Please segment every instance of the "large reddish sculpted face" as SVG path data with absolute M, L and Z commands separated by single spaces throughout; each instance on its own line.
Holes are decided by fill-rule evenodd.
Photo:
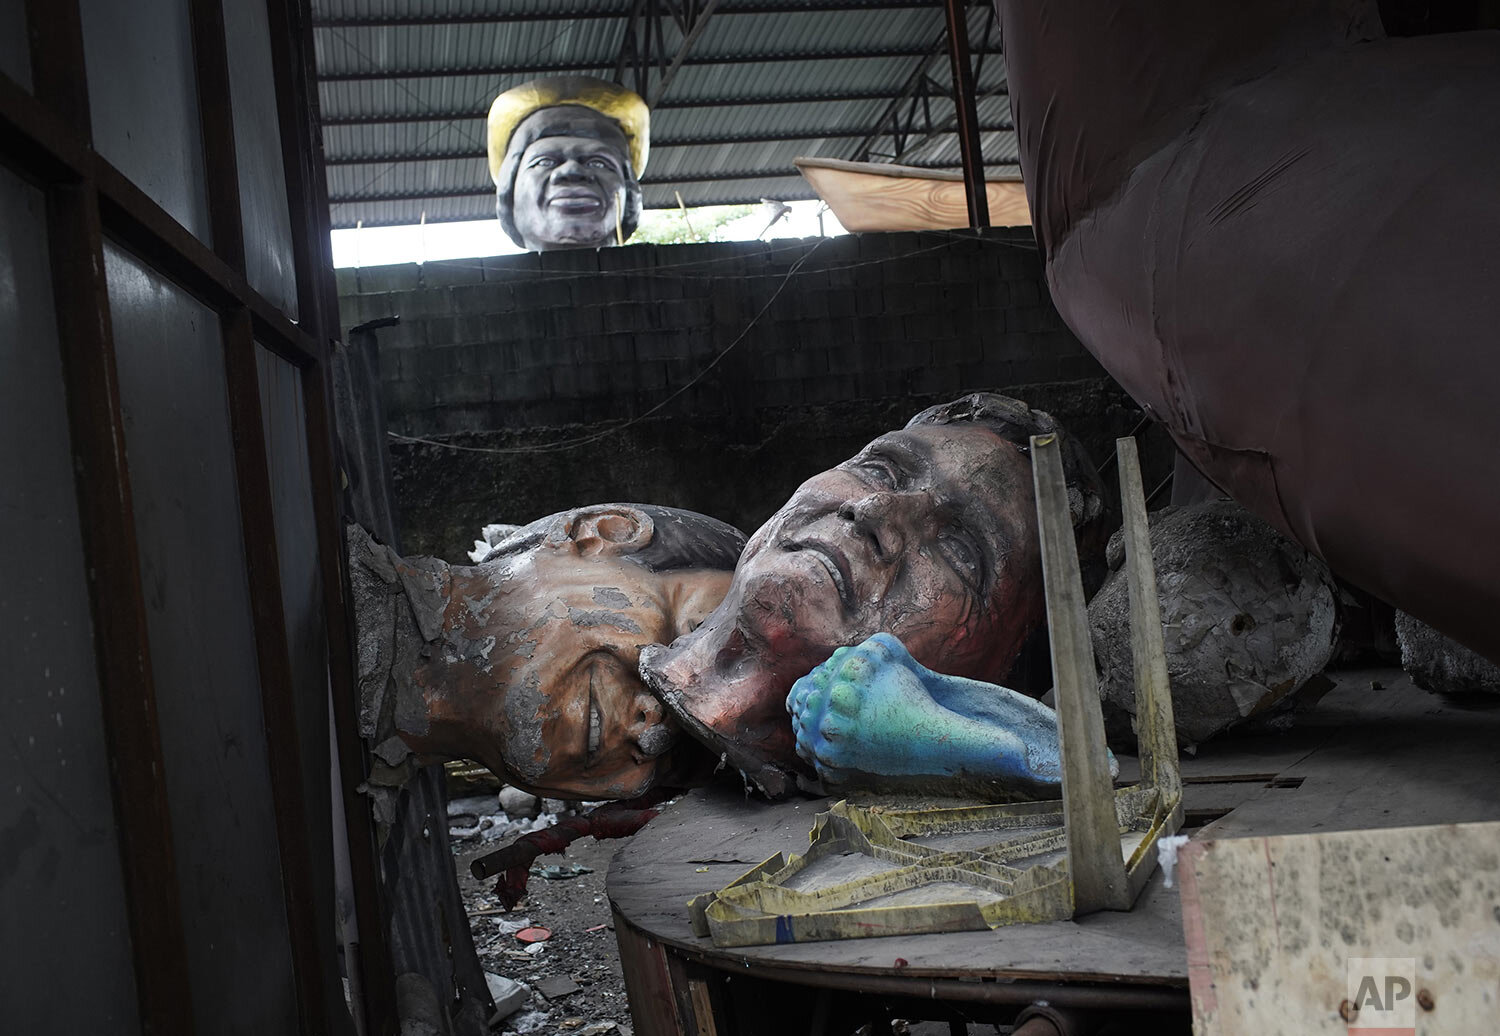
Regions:
M 977 424 L 919 426 L 881 436 L 851 459 L 808 480 L 752 538 L 737 569 L 729 596 L 742 595 L 742 620 L 778 652 L 811 648 L 828 652 L 882 631 L 894 633 L 921 663 L 951 674 L 996 680 L 1007 672 L 1019 643 L 1040 618 L 1039 556 L 1030 465 L 1021 448 Z
M 946 674 L 998 682 L 1009 672 L 1027 635 L 1043 619 L 1045 605 L 1029 458 L 1022 448 L 978 424 L 922 425 L 881 436 L 851 459 L 808 480 L 749 541 L 724 601 L 691 641 L 683 640 L 647 663 L 665 699 L 700 740 L 718 748 L 734 746 L 764 761 L 797 766 L 784 700 L 792 684 L 842 646 L 859 644 L 877 632 L 893 633 L 922 665 Z M 671 668 L 714 637 L 731 646 L 733 664 L 711 679 L 691 680 Z

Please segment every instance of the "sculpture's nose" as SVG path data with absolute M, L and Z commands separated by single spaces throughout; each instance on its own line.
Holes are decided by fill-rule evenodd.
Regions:
M 568 159 L 553 169 L 551 178 L 555 181 L 588 181 L 594 178 L 590 168 L 576 159 Z
M 889 560 L 900 556 L 904 550 L 909 532 L 918 526 L 922 517 L 930 508 L 931 501 L 927 494 L 919 492 L 882 490 L 853 501 L 847 501 L 838 508 L 839 516 L 851 522 L 857 530 L 869 537 L 879 560 Z
M 643 757 L 652 758 L 661 755 L 669 749 L 675 740 L 675 732 L 665 724 L 663 706 L 655 697 L 645 692 L 636 695 L 634 703 L 635 712 L 629 727 L 629 736 L 635 741 Z

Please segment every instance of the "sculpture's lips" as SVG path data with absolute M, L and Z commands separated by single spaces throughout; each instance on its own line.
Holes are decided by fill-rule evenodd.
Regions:
M 595 212 L 604 207 L 604 200 L 595 192 L 579 189 L 564 189 L 548 196 L 547 205 L 571 213 Z
M 642 650 L 641 674 L 647 685 L 662 702 L 670 716 L 697 742 L 713 753 L 711 758 L 738 768 L 772 798 L 784 793 L 794 785 L 794 774 L 806 768 L 796 755 L 791 725 L 784 706 L 785 694 L 764 694 L 758 697 L 742 697 L 698 689 L 673 689 L 656 667 L 656 657 L 666 654 L 666 646 L 650 645 Z M 684 760 L 673 760 L 672 766 L 692 766 L 692 752 Z
M 852 612 L 854 607 L 853 581 L 847 556 L 836 546 L 820 540 L 788 541 L 782 544 L 782 548 L 790 552 L 805 552 L 821 563 L 828 573 L 846 613 Z

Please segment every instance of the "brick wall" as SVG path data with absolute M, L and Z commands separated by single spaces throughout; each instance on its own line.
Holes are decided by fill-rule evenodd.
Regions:
M 344 326 L 397 315 L 401 325 L 379 332 L 383 388 L 390 429 L 416 436 L 558 425 L 637 417 L 679 392 L 660 412 L 672 416 L 727 415 L 744 424 L 761 408 L 950 393 L 969 388 L 1097 377 L 1102 371 L 1062 324 L 1050 301 L 1029 231 L 999 230 L 985 234 L 867 234 L 817 241 L 655 246 L 514 256 L 339 271 Z M 740 334 L 744 338 L 705 375 L 704 368 Z
M 450 446 L 393 441 L 392 463 L 405 550 L 461 561 L 480 525 L 495 521 L 521 522 L 582 503 L 631 499 L 701 510 L 753 531 L 807 477 L 839 461 L 923 407 L 971 390 L 1006 391 L 1054 414 L 1104 461 L 1115 437 L 1133 431 L 1142 414 L 1063 326 L 1050 301 L 1030 234 L 1014 232 L 863 234 L 822 241 L 630 247 L 339 271 L 344 326 L 399 315 L 400 325 L 376 331 L 388 425 L 398 435 L 440 440 Z M 1171 462 L 1164 440 L 1147 446 L 1148 477 Z

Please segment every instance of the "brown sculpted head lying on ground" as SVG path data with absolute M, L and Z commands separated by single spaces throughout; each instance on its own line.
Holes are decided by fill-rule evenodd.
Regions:
M 793 682 L 845 645 L 856 645 L 877 632 L 893 633 L 919 663 L 942 673 L 999 683 L 1009 672 L 1026 637 L 1044 620 L 1045 608 L 1028 443 L 1030 435 L 1060 431 L 1051 417 L 1009 397 L 978 393 L 919 413 L 905 428 L 879 437 L 851 459 L 808 480 L 749 541 L 723 600 L 702 625 L 666 646 L 641 652 L 641 675 L 695 737 L 774 796 L 803 768 L 797 758 L 784 701 Z M 1064 454 L 1073 520 L 1086 544 L 1104 509 L 1097 477 L 1081 447 L 1065 436 Z
M 675 739 L 658 700 L 646 691 L 636 669 L 643 645 L 667 642 L 697 626 L 723 596 L 745 537 L 735 528 L 691 512 L 645 505 L 610 504 L 576 509 L 530 523 L 505 539 L 477 566 L 457 566 L 432 558 L 402 558 L 355 528 L 351 531 L 351 565 L 359 627 L 362 702 L 387 702 L 402 740 L 423 756 L 474 758 L 507 781 L 534 793 L 579 800 L 636 797 L 654 782 Z

